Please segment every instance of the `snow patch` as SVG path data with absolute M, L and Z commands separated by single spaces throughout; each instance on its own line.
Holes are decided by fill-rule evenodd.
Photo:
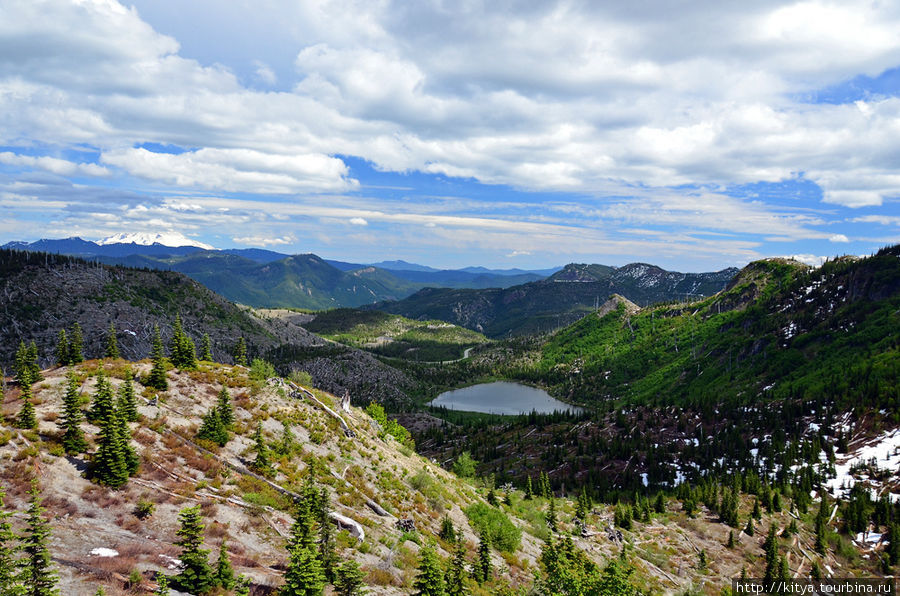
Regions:
M 96 556 L 100 557 L 107 558 L 115 557 L 119 555 L 118 551 L 114 549 L 103 547 L 99 547 L 91 550 L 90 553 L 91 556 Z

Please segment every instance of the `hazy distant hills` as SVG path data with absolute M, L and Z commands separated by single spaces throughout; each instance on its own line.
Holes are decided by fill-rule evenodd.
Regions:
M 547 331 L 570 324 L 603 303 L 612 294 L 617 293 L 640 305 L 672 300 L 694 299 L 711 295 L 723 289 L 738 271 L 735 267 L 708 273 L 683 273 L 667 271 L 652 265 L 637 263 L 616 268 L 602 265 L 571 264 L 545 279 L 503 289 L 448 289 L 426 288 L 401 301 L 379 304 L 374 308 L 414 319 L 439 319 L 482 332 L 490 338 Z
M 474 288 L 502 288 L 542 279 L 555 269 L 534 272 L 517 269 L 497 270 L 474 267 L 463 270 L 442 270 L 403 261 L 388 261 L 370 265 L 323 259 L 315 255 L 289 255 L 262 249 L 205 250 L 195 245 L 169 246 L 154 241 L 153 237 L 121 236 L 133 242 L 122 243 L 102 241 L 97 243 L 77 238 L 7 243 L 4 248 L 62 254 L 127 266 L 178 271 L 189 276 L 230 300 L 256 307 L 282 307 L 318 309 L 361 306 L 382 301 L 399 300 L 425 287 Z

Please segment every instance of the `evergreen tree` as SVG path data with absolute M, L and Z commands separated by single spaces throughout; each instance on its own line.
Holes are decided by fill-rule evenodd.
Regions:
M 549 499 L 552 493 L 548 473 L 541 471 L 539 479 L 540 481 L 540 494 L 542 498 Z
M 823 492 L 820 505 L 815 522 L 815 534 L 816 538 L 815 543 L 815 550 L 820 554 L 825 554 L 826 550 L 826 528 L 829 517 L 827 500 Z
M 80 324 L 77 321 L 72 325 L 71 330 L 68 351 L 68 364 L 76 364 L 80 363 L 84 360 L 83 351 L 83 336 Z
M 170 594 L 168 583 L 168 579 L 166 575 L 161 572 L 157 572 L 155 577 L 157 584 L 157 589 L 152 593 L 156 596 L 169 596 Z
M 217 407 L 221 421 L 229 429 L 234 423 L 234 414 L 230 396 L 227 387 L 223 386 L 218 395 Z
M 285 583 L 277 593 L 281 596 L 320 596 L 323 592 L 325 584 L 325 578 L 319 561 L 315 552 L 312 548 L 300 546 L 291 550 L 287 569 L 285 573 Z
M 194 342 L 183 330 L 180 313 L 176 318 L 173 330 L 173 335 L 170 348 L 170 359 L 173 365 L 182 370 L 188 370 L 195 369 L 197 364 L 196 354 Z
M 414 582 L 413 587 L 416 591 L 416 596 L 444 596 L 445 592 L 444 590 L 443 571 L 438 557 L 433 548 L 430 544 L 427 544 L 420 549 L 419 555 L 418 574 Z
M 319 559 L 322 566 L 324 576 L 329 583 L 334 583 L 336 576 L 336 568 L 339 560 L 335 552 L 334 542 L 331 525 L 328 512 L 328 498 L 326 489 L 322 487 L 318 500 L 318 518 L 319 538 L 318 549 Z
M 455 543 L 449 567 L 446 574 L 446 584 L 445 588 L 447 596 L 467 596 L 470 592 L 466 582 L 466 548 L 462 538 Z
M 40 372 L 40 367 L 38 361 L 38 350 L 35 341 L 32 339 L 27 350 L 26 363 L 31 381 L 32 384 L 42 380 L 43 378 Z
M 766 564 L 763 582 L 768 585 L 779 577 L 780 569 L 780 562 L 779 558 L 777 536 L 774 522 L 770 527 L 764 546 Z
M 442 519 L 441 528 L 439 532 L 439 536 L 441 539 L 451 543 L 456 542 L 457 538 L 456 530 L 452 521 L 446 514 Z
M 215 572 L 215 584 L 227 590 L 232 589 L 235 584 L 235 580 L 233 568 L 229 559 L 226 547 L 226 541 L 223 537 L 220 547 Z
M 216 585 L 213 571 L 210 566 L 208 560 L 209 550 L 200 548 L 204 541 L 203 533 L 204 525 L 201 520 L 200 505 L 182 509 L 179 514 L 179 519 L 181 526 L 176 533 L 180 538 L 174 544 L 180 546 L 182 551 L 179 558 L 182 564 L 182 569 L 180 573 L 171 579 L 171 584 L 175 589 L 193 594 L 202 594 L 209 591 Z
M 748 536 L 752 537 L 755 531 L 753 521 L 752 515 L 749 519 L 744 529 L 744 533 Z
M 203 418 L 202 424 L 197 434 L 198 438 L 212 441 L 220 446 L 224 446 L 230 438 L 229 433 L 222 421 L 219 409 L 216 407 L 212 407 Z
M 96 423 L 100 425 L 97 450 L 93 457 L 91 474 L 101 484 L 114 488 L 119 488 L 128 481 L 130 464 L 128 458 L 126 447 L 123 443 L 122 425 L 115 409 L 111 403 L 111 392 L 102 373 L 98 377 L 98 392 L 95 398 L 94 406 L 100 413 Z
M 69 355 L 69 345 L 65 329 L 60 329 L 58 333 L 56 349 L 55 355 L 58 366 L 66 366 L 70 364 Z
M 168 390 L 168 385 L 166 377 L 166 366 L 163 346 L 158 325 L 154 325 L 154 333 L 152 341 L 152 345 L 151 358 L 153 365 L 145 384 L 158 390 L 163 391 Z
M 255 471 L 265 476 L 273 474 L 274 470 L 270 460 L 269 449 L 265 442 L 262 431 L 261 422 L 259 422 L 254 435 L 254 449 L 256 452 L 256 457 L 251 466 Z
M 97 374 L 96 386 L 91 407 L 87 413 L 87 419 L 97 424 L 102 424 L 105 419 L 112 413 L 115 408 L 113 400 L 113 392 L 111 386 L 102 369 Z
M 531 500 L 533 497 L 533 490 L 531 477 L 529 474 L 526 479 L 525 496 L 525 500 Z
M 760 521 L 762 516 L 760 508 L 759 499 L 755 497 L 751 517 L 755 520 Z
M 123 419 L 127 422 L 136 422 L 139 416 L 137 409 L 137 405 L 133 382 L 133 374 L 129 368 L 125 374 L 125 378 L 118 391 L 118 397 L 116 406 Z
M 5 492 L 0 487 L 0 596 L 18 596 L 23 588 L 18 582 L 17 565 L 16 555 L 19 549 L 15 544 L 16 536 L 9 521 L 13 514 L 5 510 Z
M 665 513 L 666 509 L 665 498 L 662 493 L 663 492 L 658 492 L 655 499 L 654 504 L 654 511 L 660 514 Z
M 492 564 L 490 556 L 490 539 L 488 533 L 483 533 L 480 537 L 478 548 L 477 557 L 473 569 L 473 575 L 475 580 L 480 584 L 490 580 L 492 573 Z
M 892 565 L 896 565 L 900 560 L 900 523 L 894 521 L 889 525 L 888 534 L 888 543 L 886 548 L 886 552 L 888 556 L 889 563 Z
M 245 339 L 242 335 L 238 340 L 235 346 L 233 353 L 234 364 L 236 365 L 247 366 L 247 351 Z
M 32 393 L 30 385 L 22 385 L 21 399 L 23 403 L 16 420 L 16 425 L 20 428 L 33 430 L 37 430 L 37 421 L 34 406 L 32 402 Z
M 364 574 L 359 568 L 358 563 L 351 559 L 343 563 L 336 571 L 336 577 L 334 585 L 336 593 L 340 596 L 365 596 L 367 593 L 364 582 Z
M 592 505 L 586 491 L 583 489 L 579 495 L 576 506 L 575 516 L 583 521 L 587 520 Z
M 205 361 L 212 362 L 213 358 L 211 352 L 211 342 L 208 333 L 204 333 L 201 343 L 201 352 L 199 358 L 200 360 Z
M 111 321 L 107 333 L 105 353 L 105 358 L 118 359 L 120 356 L 116 336 L 117 332 L 113 321 Z
M 810 579 L 815 580 L 822 580 L 822 575 L 821 568 L 818 561 L 814 561 L 811 568 L 810 575 Z
M 116 409 L 115 416 L 118 427 L 119 439 L 122 445 L 123 460 L 127 473 L 129 477 L 135 474 L 139 467 L 140 459 L 131 443 L 131 430 L 128 423 L 120 412 Z
M 492 506 L 497 507 L 499 506 L 499 502 L 496 495 L 495 489 L 492 486 L 489 490 L 486 501 Z
M 288 455 L 292 453 L 295 447 L 296 437 L 291 429 L 291 426 L 287 420 L 282 420 L 282 433 L 279 441 L 276 447 L 277 452 L 281 455 Z
M 556 511 L 555 499 L 551 496 L 548 507 L 547 514 L 546 512 L 545 517 L 548 527 L 551 532 L 557 532 L 558 528 L 558 523 Z
M 33 384 L 37 380 L 32 377 L 32 368 L 28 362 L 29 354 L 29 350 L 24 341 L 20 341 L 19 345 L 15 354 L 14 361 L 14 372 L 17 383 L 22 387 Z
M 67 454 L 72 454 L 84 453 L 88 447 L 81 425 L 83 414 L 81 408 L 81 400 L 78 390 L 77 379 L 71 371 L 67 376 L 66 392 L 63 399 L 64 407 L 59 427 L 64 431 L 61 442 Z
M 735 539 L 733 530 L 729 531 L 729 533 L 728 540 L 726 546 L 726 547 L 730 549 L 734 548 L 735 544 Z
M 22 578 L 26 596 L 50 596 L 59 594 L 56 588 L 58 577 L 52 567 L 52 561 L 48 546 L 51 530 L 48 522 L 44 516 L 44 509 L 41 505 L 40 493 L 36 481 L 32 481 L 27 517 L 27 524 L 24 534 L 20 537 L 21 545 L 21 550 L 25 557 L 21 560 Z

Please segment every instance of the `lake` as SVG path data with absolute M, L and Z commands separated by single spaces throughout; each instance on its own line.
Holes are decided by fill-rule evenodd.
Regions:
M 533 411 L 540 413 L 568 410 L 578 413 L 583 409 L 562 402 L 553 398 L 543 390 L 517 383 L 500 381 L 475 385 L 442 393 L 427 405 L 444 407 L 448 409 L 507 415 L 527 414 Z

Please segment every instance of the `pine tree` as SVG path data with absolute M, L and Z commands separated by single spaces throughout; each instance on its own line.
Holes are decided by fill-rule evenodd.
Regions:
M 235 580 L 233 568 L 227 553 L 226 544 L 226 540 L 223 539 L 220 546 L 215 573 L 215 584 L 227 590 L 232 589 L 235 584 Z
M 116 336 L 117 332 L 114 324 L 111 320 L 107 333 L 105 353 L 105 358 L 118 359 L 120 355 L 117 343 L 117 338 Z
M 0 596 L 15 596 L 22 587 L 18 584 L 16 555 L 19 549 L 15 542 L 16 536 L 9 521 L 13 514 L 6 511 L 4 500 L 5 492 L 0 487 Z
M 287 569 L 285 573 L 285 583 L 279 590 L 278 595 L 283 596 L 320 596 L 323 592 L 325 584 L 325 578 L 320 563 L 314 550 L 310 548 L 301 546 L 291 550 Z
M 161 572 L 157 572 L 155 577 L 157 584 L 157 589 L 152 593 L 156 596 L 169 596 L 170 594 L 168 583 L 168 579 L 166 575 Z
M 889 525 L 888 534 L 888 543 L 886 548 L 886 552 L 888 556 L 889 563 L 892 565 L 896 565 L 900 560 L 900 523 L 894 521 Z
M 116 406 L 120 414 L 126 422 L 132 422 L 137 421 L 139 417 L 133 382 L 133 374 L 129 368 L 125 374 L 125 378 L 118 391 L 118 397 Z
M 665 513 L 666 509 L 666 505 L 665 498 L 660 491 L 656 496 L 654 503 L 654 511 L 660 514 Z
M 204 541 L 203 533 L 204 525 L 201 518 L 200 505 L 182 509 L 179 514 L 180 528 L 176 533 L 180 538 L 174 544 L 180 546 L 182 551 L 179 558 L 182 564 L 182 572 L 171 579 L 171 584 L 175 589 L 193 594 L 202 594 L 212 589 L 215 585 L 214 575 L 208 561 L 209 550 L 200 548 Z
M 762 515 L 761 513 L 759 499 L 755 497 L 751 516 L 752 518 L 757 520 L 757 521 L 761 520 Z
M 203 418 L 203 422 L 197 434 L 198 438 L 212 441 L 220 446 L 224 446 L 230 438 L 229 433 L 222 421 L 219 409 L 216 407 L 212 407 Z
M 91 407 L 87 413 L 87 419 L 100 425 L 110 415 L 115 408 L 112 389 L 102 369 L 97 374 L 96 386 Z
M 734 548 L 735 544 L 735 539 L 733 530 L 730 530 L 727 542 L 726 547 L 730 549 Z
M 230 396 L 227 387 L 223 386 L 218 395 L 217 407 L 221 421 L 229 429 L 234 423 L 234 414 Z
M 558 527 L 558 523 L 556 511 L 555 498 L 551 497 L 549 503 L 548 510 L 545 516 L 546 521 L 549 528 L 551 532 L 557 532 Z
M 748 536 L 752 537 L 755 531 L 753 521 L 752 515 L 749 519 L 744 529 L 744 533 Z
M 336 576 L 336 570 L 338 559 L 335 549 L 331 523 L 328 512 L 328 495 L 326 489 L 322 488 L 319 494 L 318 503 L 318 520 L 319 536 L 318 549 L 319 559 L 322 566 L 324 576 L 329 583 L 334 583 Z
M 764 546 L 766 565 L 764 575 L 764 584 L 770 584 L 778 578 L 780 571 L 780 564 L 778 552 L 778 544 L 775 524 L 771 524 Z
M 270 460 L 269 450 L 265 442 L 262 431 L 261 422 L 259 422 L 254 435 L 254 448 L 256 452 L 256 457 L 251 466 L 255 471 L 265 476 L 275 473 Z
M 29 350 L 24 341 L 20 341 L 19 345 L 15 354 L 14 361 L 14 372 L 17 383 L 22 387 L 33 384 L 37 380 L 32 377 L 32 368 L 28 362 L 29 354 Z
M 52 567 L 52 561 L 48 546 L 51 531 L 48 521 L 43 515 L 44 509 L 41 505 L 40 492 L 36 481 L 32 481 L 27 517 L 27 523 L 25 531 L 21 537 L 21 550 L 24 556 L 21 562 L 22 570 L 22 582 L 26 589 L 24 593 L 28 596 L 51 596 L 59 593 L 56 587 L 58 577 Z
M 131 430 L 123 415 L 117 409 L 115 415 L 118 426 L 119 437 L 122 447 L 123 459 L 127 473 L 129 477 L 136 474 L 140 463 L 140 459 L 135 450 L 131 444 Z
M 59 425 L 64 432 L 61 441 L 67 454 L 77 454 L 85 452 L 88 447 L 81 425 L 83 418 L 81 407 L 81 400 L 78 390 L 77 379 L 71 371 L 67 376 L 66 392 L 63 399 L 64 405 L 61 421 Z
M 816 537 L 815 544 L 815 550 L 820 554 L 825 554 L 826 550 L 826 529 L 828 518 L 829 518 L 827 500 L 823 493 L 815 522 L 815 533 Z
M 236 365 L 247 366 L 247 352 L 245 339 L 242 335 L 238 340 L 233 352 L 234 364 Z
M 211 353 L 211 342 L 208 333 L 204 333 L 201 343 L 201 352 L 199 358 L 200 360 L 204 361 L 213 362 L 213 357 Z
M 119 488 L 127 482 L 129 475 L 124 446 L 122 445 L 120 424 L 117 416 L 114 411 L 101 422 L 101 429 L 99 434 L 97 451 L 93 457 L 91 474 L 100 484 L 114 488 Z
M 173 365 L 182 370 L 188 370 L 195 369 L 197 364 L 196 354 L 194 342 L 183 330 L 180 314 L 177 315 L 173 330 L 173 335 L 170 348 L 170 359 Z
M 26 362 L 30 376 L 31 382 L 32 384 L 42 380 L 43 378 L 40 372 L 40 367 L 38 361 L 38 355 L 39 357 L 38 349 L 34 340 L 32 340 L 27 349 L 27 355 Z
M 166 378 L 166 367 L 164 351 L 158 325 L 154 325 L 154 333 L 152 341 L 152 345 L 151 358 L 153 365 L 145 384 L 150 387 L 163 391 L 168 390 L 168 384 Z
M 529 474 L 526 479 L 525 496 L 525 500 L 531 500 L 533 497 L 533 490 L 531 477 Z
M 467 596 L 470 592 L 466 582 L 466 548 L 462 538 L 455 543 L 449 567 L 446 574 L 446 592 L 447 596 Z
M 419 553 L 418 574 L 414 582 L 413 587 L 416 591 L 416 596 L 444 596 L 444 590 L 443 571 L 438 557 L 433 548 L 429 543 L 421 548 Z
M 815 580 L 822 580 L 822 575 L 821 568 L 818 561 L 814 561 L 811 568 L 810 575 L 810 579 Z
M 70 338 L 68 348 L 68 364 L 76 364 L 80 363 L 84 360 L 83 351 L 83 339 L 82 330 L 80 324 L 76 321 L 71 328 Z
M 477 559 L 473 568 L 474 579 L 480 584 L 490 580 L 492 573 L 492 564 L 490 556 L 490 540 L 489 535 L 485 533 L 480 536 L 477 555 Z
M 552 493 L 550 484 L 549 477 L 545 472 L 541 471 L 540 474 L 540 496 L 546 499 L 550 498 Z
M 37 421 L 34 406 L 32 402 L 32 393 L 30 385 L 22 385 L 21 399 L 23 403 L 16 420 L 16 425 L 20 428 L 33 430 L 37 430 Z
M 58 366 L 66 366 L 70 364 L 68 347 L 69 347 L 68 341 L 65 329 L 60 329 L 58 333 L 56 349 L 55 355 Z
M 457 533 L 454 525 L 449 516 L 445 515 L 442 519 L 441 526 L 439 533 L 439 537 L 443 540 L 452 543 L 457 541 Z
M 365 596 L 366 592 L 364 581 L 365 574 L 359 568 L 358 563 L 352 559 L 345 562 L 337 568 L 334 586 L 336 591 L 339 596 Z

